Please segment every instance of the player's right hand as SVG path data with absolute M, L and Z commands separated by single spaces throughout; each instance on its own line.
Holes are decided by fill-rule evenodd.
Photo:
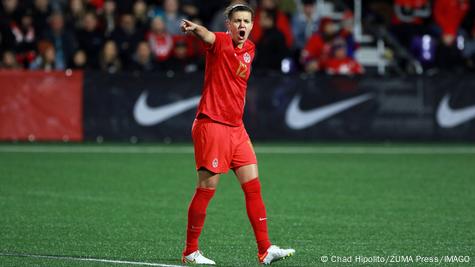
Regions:
M 180 26 L 182 31 L 182 32 L 187 33 L 193 32 L 197 28 L 197 24 L 194 23 L 188 20 L 184 19 L 183 18 Z

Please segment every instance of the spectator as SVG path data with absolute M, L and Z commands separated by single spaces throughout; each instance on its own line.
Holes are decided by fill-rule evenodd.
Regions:
M 65 17 L 66 24 L 68 28 L 74 29 L 76 31 L 80 30 L 82 27 L 83 18 L 85 15 L 87 11 L 86 7 L 86 3 L 82 0 L 70 0 L 67 7 Z
M 283 59 L 289 55 L 289 50 L 285 44 L 285 37 L 282 32 L 277 29 L 275 25 L 276 17 L 276 10 L 271 11 L 263 10 L 262 9 L 260 17 L 260 23 L 262 30 L 262 34 L 261 39 L 256 48 L 256 57 L 254 63 L 254 67 L 262 69 L 269 69 L 279 71 L 281 70 L 281 64 Z
M 113 0 L 105 0 L 102 12 L 101 11 L 100 16 L 99 18 L 101 26 L 106 37 L 110 37 L 116 28 L 116 24 L 118 16 L 116 2 Z
M 60 68 L 57 64 L 55 47 L 54 46 L 51 42 L 43 40 L 38 43 L 38 48 L 39 54 L 31 64 L 29 69 L 36 70 L 42 70 L 47 71 L 60 70 L 65 69 L 61 66 Z
M 312 35 L 306 44 L 301 54 L 300 60 L 303 65 L 306 72 L 312 73 L 323 69 L 325 62 L 329 56 L 331 51 L 332 43 L 338 35 L 338 25 L 333 21 L 329 18 L 323 18 L 321 21 L 318 32 Z
M 16 57 L 14 52 L 10 50 L 8 50 L 4 52 L 3 51 L 2 58 L 0 65 L 0 69 L 8 69 L 12 70 L 16 69 L 20 69 L 23 67 L 17 62 Z
M 178 0 L 163 0 L 163 7 L 157 7 L 151 10 L 151 17 L 161 16 L 166 26 L 168 32 L 173 35 L 177 35 L 181 34 L 180 24 L 182 20 L 186 18 L 183 14 L 181 14 L 179 10 L 180 6 Z
M 185 36 L 176 36 L 174 40 L 174 46 L 172 54 L 170 58 L 166 62 L 166 70 L 170 70 L 176 72 L 182 73 L 186 73 L 195 72 L 198 68 L 198 67 L 191 53 L 189 45 Z
M 347 10 L 343 12 L 343 17 L 341 23 L 341 29 L 339 32 L 339 36 L 345 40 L 345 45 L 347 49 L 347 56 L 352 57 L 353 59 L 355 50 L 358 48 L 358 44 L 355 42 L 353 32 L 354 26 L 353 13 L 349 10 Z
M 13 22 L 19 22 L 22 14 L 22 11 L 19 4 L 18 0 L 3 0 L 1 1 L 0 12 L 0 24 L 6 25 L 10 25 Z
M 48 20 L 52 13 L 52 8 L 48 0 L 34 0 L 33 3 L 32 15 L 36 34 L 38 35 L 38 40 L 42 39 L 44 34 L 45 30 L 49 27 Z
M 151 25 L 151 29 L 147 36 L 147 40 L 151 49 L 152 53 L 154 56 L 157 62 L 162 63 L 169 59 L 172 53 L 174 44 L 172 34 L 168 33 L 165 24 L 160 16 L 158 16 L 152 19 Z
M 293 44 L 293 36 L 291 26 L 287 17 L 283 12 L 278 9 L 276 2 L 276 0 L 261 0 L 260 5 L 256 10 L 254 21 L 255 21 L 253 29 L 251 32 L 251 38 L 257 45 L 262 37 L 262 29 L 260 23 L 260 15 L 263 10 L 276 12 L 276 28 L 284 34 L 286 42 L 287 47 L 291 48 Z
M 119 53 L 122 63 L 127 64 L 131 61 L 131 57 L 135 50 L 138 43 L 142 40 L 144 35 L 143 32 L 136 28 L 136 22 L 134 17 L 131 13 L 126 13 L 121 16 L 120 25 L 112 34 L 112 40 L 114 40 L 117 45 L 119 49 Z
M 330 56 L 324 63 L 323 67 L 326 73 L 333 75 L 350 75 L 363 74 L 364 70 L 362 66 L 355 60 L 349 56 L 348 57 L 346 43 L 344 39 L 338 39 L 333 42 L 331 51 Z
M 130 70 L 136 72 L 152 72 L 156 70 L 157 70 L 157 66 L 154 60 L 153 59 L 151 51 L 149 46 L 147 42 L 145 41 L 141 41 L 138 45 L 136 50 L 132 58 L 132 63 L 130 66 Z
M 469 8 L 469 4 L 468 0 L 435 0 L 433 12 L 434 16 L 434 20 L 437 25 L 441 31 L 441 40 L 444 46 L 451 46 L 454 42 L 460 27 L 461 23 L 467 12 Z
M 121 60 L 119 56 L 118 47 L 116 43 L 112 40 L 108 40 L 110 41 L 106 41 L 101 52 L 99 60 L 100 69 L 105 72 L 110 74 L 114 74 L 119 72 L 122 68 L 122 64 Z
M 180 27 L 180 24 L 182 20 L 187 18 L 180 12 L 180 4 L 179 0 L 164 0 L 163 4 L 163 8 L 165 12 L 164 16 L 165 24 L 167 27 L 167 31 L 172 35 L 178 35 L 182 34 Z
M 292 29 L 294 37 L 294 47 L 298 52 L 304 47 L 310 36 L 318 30 L 319 16 L 317 10 L 316 0 L 303 0 L 297 12 L 293 15 L 292 20 Z
M 22 65 L 26 68 L 28 68 L 31 61 L 35 58 L 36 54 L 36 46 L 37 38 L 35 30 L 33 24 L 33 19 L 31 15 L 31 11 L 28 11 L 21 16 L 20 23 L 13 22 L 10 26 L 11 31 L 15 38 L 15 45 L 14 45 L 18 63 Z
M 436 0 L 434 4 L 434 18 L 435 22 L 441 31 L 435 57 L 436 65 L 439 68 L 451 70 L 459 70 L 464 63 L 463 53 L 462 55 L 463 46 L 457 42 L 457 37 L 461 23 L 469 9 L 469 2 L 466 0 Z
M 143 0 L 138 0 L 134 3 L 133 8 L 133 14 L 136 20 L 137 27 L 142 31 L 146 31 L 149 25 L 149 20 L 147 12 L 147 3 Z
M 96 15 L 94 12 L 88 11 L 84 16 L 82 20 L 82 27 L 77 33 L 79 48 L 85 52 L 88 59 L 90 59 L 90 64 L 94 67 L 99 65 L 97 61 L 99 53 L 103 45 L 104 41 L 103 33 L 98 29 L 98 20 Z
M 73 57 L 73 60 L 71 68 L 74 69 L 89 69 L 91 64 L 89 64 L 87 54 L 82 50 L 77 50 Z M 98 59 L 93 59 L 96 60 Z
M 68 67 L 68 64 L 71 62 L 73 55 L 77 48 L 77 43 L 75 35 L 65 28 L 64 19 L 62 13 L 58 12 L 53 12 L 49 19 L 50 26 L 44 34 L 44 38 L 52 43 L 54 47 L 55 59 L 55 68 L 62 70 Z
M 395 0 L 393 5 L 394 11 L 392 22 L 391 30 L 396 37 L 403 46 L 409 49 L 412 43 L 412 39 L 416 36 L 421 36 L 429 32 L 428 21 L 431 14 L 431 9 L 429 0 Z

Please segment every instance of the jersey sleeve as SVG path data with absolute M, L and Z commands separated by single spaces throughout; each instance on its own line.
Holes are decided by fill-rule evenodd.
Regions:
M 214 54 L 220 51 L 222 47 L 222 45 L 226 37 L 226 33 L 222 32 L 214 32 L 215 36 L 215 41 L 212 45 L 208 46 L 205 46 L 205 49 L 209 52 Z

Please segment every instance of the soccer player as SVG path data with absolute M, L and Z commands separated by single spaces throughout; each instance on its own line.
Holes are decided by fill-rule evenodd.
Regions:
M 258 258 L 261 263 L 268 264 L 292 255 L 295 249 L 283 249 L 271 244 L 268 236 L 266 211 L 262 198 L 256 157 L 250 140 L 242 121 L 248 79 L 250 75 L 251 65 L 255 52 L 255 46 L 248 38 L 253 26 L 253 10 L 245 4 L 235 4 L 227 8 L 225 13 L 228 32 L 211 32 L 204 27 L 184 19 L 181 26 L 183 32 L 192 34 L 204 43 L 206 50 L 206 57 L 205 76 L 202 96 L 192 130 L 192 135 L 194 146 L 196 167 L 198 174 L 197 188 L 189 206 L 186 244 L 182 258 L 183 263 L 210 264 L 215 265 L 214 261 L 205 257 L 198 248 L 198 240 L 205 221 L 207 207 L 215 192 L 221 173 L 225 173 L 232 169 L 241 185 L 245 195 L 247 214 L 253 229 L 258 249 Z

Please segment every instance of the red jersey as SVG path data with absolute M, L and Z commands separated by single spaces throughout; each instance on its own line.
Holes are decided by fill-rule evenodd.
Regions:
M 215 121 L 232 126 L 241 126 L 244 109 L 247 86 L 247 82 L 250 76 L 251 66 L 255 53 L 255 46 L 250 40 L 246 40 L 242 48 L 234 47 L 232 39 L 229 34 L 222 32 L 215 32 L 216 38 L 214 44 L 206 48 L 206 59 L 204 83 L 202 96 L 198 107 L 197 116 L 203 114 Z

